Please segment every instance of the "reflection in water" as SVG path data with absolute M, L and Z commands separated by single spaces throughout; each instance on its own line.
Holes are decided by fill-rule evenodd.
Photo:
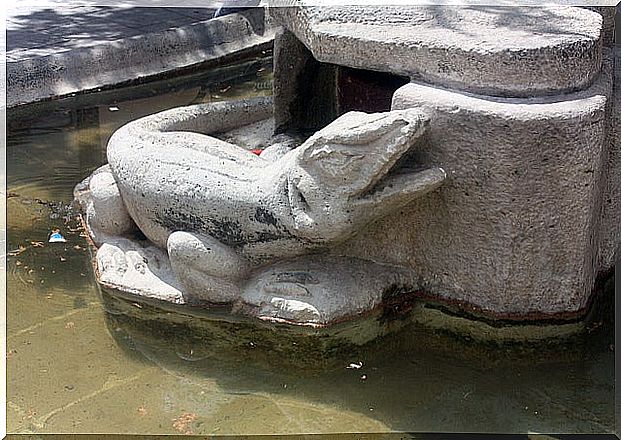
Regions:
M 267 55 L 205 73 L 56 102 L 14 115 L 7 140 L 8 190 L 8 414 L 9 432 L 108 432 L 224 434 L 411 431 L 548 432 L 609 432 L 614 428 L 613 389 L 612 317 L 607 316 L 588 334 L 568 340 L 529 344 L 487 345 L 411 325 L 363 346 L 348 343 L 343 335 L 365 333 L 374 318 L 328 330 L 285 331 L 277 325 L 253 325 L 243 320 L 229 321 L 224 314 L 190 316 L 118 298 L 98 290 L 93 278 L 89 252 L 71 202 L 73 186 L 105 162 L 105 144 L 113 131 L 128 120 L 174 106 L 269 93 L 271 58 Z M 59 229 L 66 243 L 47 243 L 51 230 Z
M 537 344 L 511 344 L 499 345 L 468 342 L 420 328 L 413 325 L 360 347 L 334 339 L 334 334 L 315 331 L 310 334 L 293 333 L 267 325 L 259 327 L 240 322 L 233 324 L 222 320 L 176 315 L 176 322 L 172 325 L 164 312 L 143 304 L 139 310 L 130 302 L 103 293 L 106 307 L 115 312 L 109 314 L 107 322 L 118 343 L 129 351 L 139 352 L 165 371 L 172 371 L 186 379 L 200 381 L 204 376 L 216 381 L 224 393 L 262 393 L 297 396 L 366 414 L 371 413 L 394 430 L 506 432 L 604 431 L 612 428 L 612 391 L 607 381 L 612 379 L 613 359 L 605 343 L 611 335 L 594 341 L 592 337 L 580 337 Z

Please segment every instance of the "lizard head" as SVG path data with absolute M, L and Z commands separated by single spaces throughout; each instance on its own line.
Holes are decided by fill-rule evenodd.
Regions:
M 312 238 L 322 241 L 333 240 L 344 235 L 356 226 L 377 217 L 377 212 L 360 212 L 358 201 L 374 195 L 380 182 L 385 186 L 387 175 L 400 158 L 406 154 L 424 131 L 429 121 L 428 116 L 419 109 L 404 110 L 370 114 L 359 112 L 348 112 L 312 136 L 299 147 L 290 153 L 295 156 L 295 164 L 290 170 L 288 176 L 288 194 L 296 228 L 303 230 Z

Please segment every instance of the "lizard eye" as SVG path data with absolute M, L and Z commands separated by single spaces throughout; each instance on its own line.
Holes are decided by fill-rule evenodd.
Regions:
M 316 170 L 327 176 L 340 179 L 350 174 L 359 172 L 364 154 L 343 149 L 333 145 L 325 145 L 320 148 L 313 150 L 308 156 L 308 166 L 312 166 Z

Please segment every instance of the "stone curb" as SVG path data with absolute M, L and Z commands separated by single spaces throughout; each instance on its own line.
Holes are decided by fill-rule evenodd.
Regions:
M 7 107 L 12 107 L 122 83 L 165 73 L 216 60 L 268 44 L 273 40 L 275 28 L 265 20 L 264 9 L 253 8 L 246 11 L 195 23 L 185 26 L 123 39 L 92 47 L 76 49 L 43 57 L 14 62 L 7 62 Z

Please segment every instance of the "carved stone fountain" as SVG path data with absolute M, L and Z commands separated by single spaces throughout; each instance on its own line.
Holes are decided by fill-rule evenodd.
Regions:
M 571 7 L 364 7 L 308 7 L 299 2 L 297 7 L 270 8 L 270 15 L 282 26 L 274 45 L 274 97 L 177 108 L 136 120 L 119 129 L 108 142 L 108 163 L 75 188 L 87 229 L 96 248 L 95 267 L 99 283 L 125 294 L 199 308 L 227 305 L 231 312 L 274 322 L 322 327 L 354 318 L 385 305 L 421 299 L 476 318 L 523 321 L 582 317 L 589 307 L 596 277 L 613 268 L 621 245 L 621 170 L 619 146 L 613 128 L 618 117 L 618 91 L 613 96 L 614 56 L 609 40 L 611 12 Z M 264 147 L 260 157 L 247 150 Z

